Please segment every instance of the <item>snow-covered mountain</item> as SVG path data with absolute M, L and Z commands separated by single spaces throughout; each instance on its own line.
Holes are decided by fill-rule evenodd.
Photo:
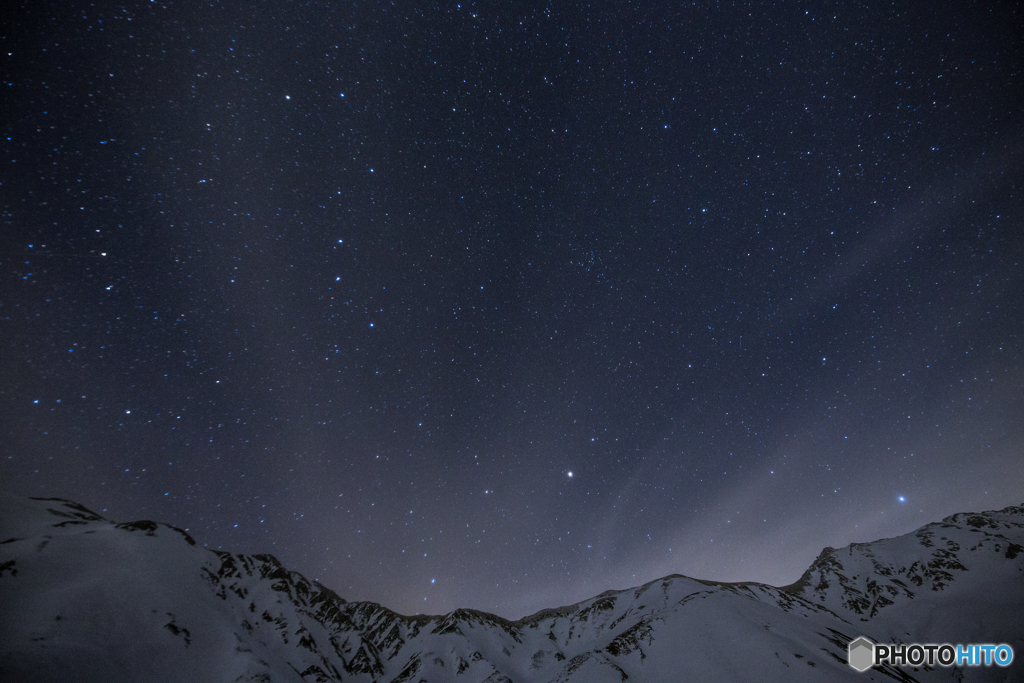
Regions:
M 271 555 L 239 555 L 205 549 L 181 529 L 149 521 L 115 524 L 75 503 L 59 499 L 24 499 L 0 494 L 0 681 L 350 681 L 583 682 L 626 681 L 1024 681 L 1024 507 L 955 515 L 901 537 L 824 551 L 796 584 L 780 588 L 754 583 L 726 584 L 671 575 L 629 590 L 608 592 L 573 605 L 544 610 L 516 622 L 464 608 L 441 616 L 402 616 L 374 603 L 346 601 L 329 589 L 286 569 Z M 883 643 L 1008 643 L 1019 656 L 1009 667 L 889 667 L 858 673 L 847 664 L 847 644 L 861 634 Z

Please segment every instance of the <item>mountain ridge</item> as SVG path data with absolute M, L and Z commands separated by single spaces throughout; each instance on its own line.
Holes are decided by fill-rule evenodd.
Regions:
M 402 615 L 374 602 L 347 601 L 331 589 L 288 569 L 270 554 L 245 555 L 203 548 L 183 529 L 149 520 L 115 523 L 77 503 L 63 499 L 20 499 L 5 493 L 0 506 L 0 681 L 50 681 L 69 670 L 84 672 L 80 680 L 381 681 L 570 681 L 677 680 L 685 675 L 701 680 L 969 680 L 1021 680 L 1017 662 L 1007 669 L 962 667 L 874 668 L 860 675 L 846 664 L 846 644 L 861 634 L 880 642 L 1006 642 L 1024 653 L 1024 630 L 1018 617 L 1024 606 L 1024 507 L 952 515 L 902 536 L 823 550 L 797 582 L 780 588 L 754 582 L 723 583 L 675 574 L 511 620 L 480 610 L 461 608 L 442 615 Z

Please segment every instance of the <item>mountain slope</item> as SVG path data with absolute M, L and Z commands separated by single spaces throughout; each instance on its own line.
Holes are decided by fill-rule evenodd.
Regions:
M 892 641 L 931 643 L 1008 643 L 1024 655 L 1024 564 L 1024 507 L 1012 506 L 1000 511 L 956 514 L 900 537 L 851 545 L 838 551 L 826 547 L 797 583 L 784 589 L 823 606 L 853 623 L 862 624 L 879 642 Z
M 1024 508 L 953 516 L 901 537 L 824 551 L 796 584 L 781 589 L 756 583 L 722 584 L 673 575 L 625 591 L 611 591 L 573 605 L 545 610 L 515 622 L 467 609 L 437 616 L 402 616 L 374 603 L 352 602 L 286 568 L 270 555 L 239 555 L 203 549 L 182 529 L 147 521 L 116 524 L 70 501 L 0 497 L 0 681 L 515 681 L 619 682 L 624 680 L 899 681 L 1020 680 L 1021 663 L 1005 668 L 872 669 L 860 675 L 846 664 L 846 643 L 861 634 L 883 642 L 1008 643 L 1024 654 Z

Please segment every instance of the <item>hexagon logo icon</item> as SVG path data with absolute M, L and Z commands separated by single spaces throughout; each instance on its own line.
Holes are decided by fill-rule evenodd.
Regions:
M 849 643 L 848 648 L 848 662 L 850 666 L 859 672 L 865 671 L 873 666 L 874 656 L 874 644 L 862 635 Z

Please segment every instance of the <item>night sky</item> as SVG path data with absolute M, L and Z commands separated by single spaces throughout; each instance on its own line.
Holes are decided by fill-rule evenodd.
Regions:
M 1022 12 L 1013 2 L 604 3 L 598 8 L 514 4 L 165 2 L 26 2 L 3 19 L 0 181 L 0 487 L 18 494 L 71 498 L 116 520 L 153 519 L 179 525 L 212 548 L 266 553 L 351 600 L 372 600 L 405 614 L 472 607 L 511 618 L 677 573 L 725 581 L 794 582 L 823 548 L 897 535 L 955 512 L 1024 503 L 1024 106 Z

